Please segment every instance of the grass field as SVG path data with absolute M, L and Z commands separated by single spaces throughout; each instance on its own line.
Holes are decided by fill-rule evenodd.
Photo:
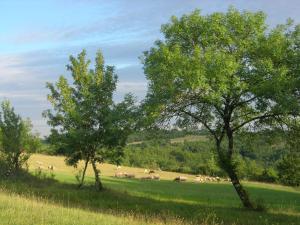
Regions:
M 39 178 L 29 175 L 25 176 L 20 179 L 0 180 L 0 225 L 37 224 L 120 224 L 233 224 L 244 224 L 248 225 L 261 224 L 300 224 L 300 190 L 289 187 L 251 182 L 244 183 L 252 198 L 261 203 L 264 202 L 267 208 L 266 212 L 254 212 L 243 209 L 230 183 L 212 183 L 202 184 L 190 182 L 177 183 L 170 180 L 179 174 L 168 172 L 159 172 L 163 180 L 157 181 L 142 181 L 138 179 L 119 179 L 112 177 L 117 169 L 114 165 L 105 164 L 100 166 L 102 173 L 105 190 L 100 193 L 95 192 L 91 185 L 93 181 L 92 170 L 88 170 L 87 185 L 82 189 L 77 189 L 74 175 L 76 171 L 71 167 L 66 167 L 62 157 L 58 157 L 38 155 L 33 155 L 30 160 L 30 170 L 33 174 L 38 165 L 42 163 L 45 168 L 49 165 L 54 165 L 55 180 Z M 123 167 L 120 170 L 142 176 L 144 169 Z M 194 176 L 188 176 L 191 180 Z

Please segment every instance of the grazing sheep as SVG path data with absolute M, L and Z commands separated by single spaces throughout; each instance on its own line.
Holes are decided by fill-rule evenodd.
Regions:
M 48 168 L 48 169 L 53 171 L 55 167 L 53 165 L 49 165 Z
M 205 180 L 210 182 L 213 181 L 213 178 L 209 177 L 206 177 Z
M 39 161 L 36 161 L 36 162 L 39 166 L 43 165 L 43 163 Z
M 126 173 L 124 174 L 126 178 L 135 178 L 135 174 L 130 173 Z
M 139 179 L 143 180 L 152 180 L 153 179 L 152 176 L 144 176 Z
M 182 182 L 187 180 L 187 177 L 181 176 L 177 177 L 173 180 L 175 181 L 180 182 Z
M 202 176 L 196 176 L 194 180 L 196 182 L 198 182 L 203 183 L 204 181 L 205 180 L 200 177 Z
M 150 170 L 149 173 L 150 174 L 155 173 L 155 171 L 154 170 Z
M 116 165 L 116 170 L 122 169 L 120 168 L 122 167 L 118 165 L 117 167 Z
M 160 175 L 158 174 L 156 174 L 152 176 L 152 179 L 156 180 L 160 180 Z
M 117 172 L 116 174 L 115 172 L 115 177 L 116 177 L 120 178 L 125 177 L 124 173 L 122 172 Z

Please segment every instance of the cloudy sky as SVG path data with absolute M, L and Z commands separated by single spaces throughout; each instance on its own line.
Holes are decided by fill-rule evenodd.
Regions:
M 17 112 L 23 116 L 31 118 L 35 130 L 46 136 L 50 131 L 41 115 L 42 111 L 50 107 L 46 100 L 47 90 L 45 86 L 46 81 L 55 82 L 60 74 L 68 75 L 65 69 L 69 55 L 79 53 L 83 48 L 87 50 L 89 58 L 93 58 L 97 49 L 101 49 L 104 54 L 107 64 L 115 65 L 119 76 L 119 81 L 116 100 L 121 99 L 124 94 L 129 91 L 134 93 L 141 100 L 146 92 L 147 84 L 138 58 L 145 50 L 149 49 L 155 40 L 161 39 L 160 28 L 161 24 L 167 23 L 172 15 L 180 16 L 197 8 L 201 9 L 203 14 L 219 11 L 226 11 L 230 4 L 239 9 L 255 11 L 262 10 L 266 12 L 268 16 L 267 22 L 271 26 L 280 23 L 284 23 L 289 16 L 300 24 L 300 1 L 294 0 L 238 0 L 234 1 L 218 0 L 105 0 L 0 0 L 0 100 L 7 99 L 11 100 Z

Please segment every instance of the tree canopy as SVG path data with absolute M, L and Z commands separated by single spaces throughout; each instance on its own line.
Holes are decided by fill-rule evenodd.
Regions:
M 228 174 L 245 207 L 253 208 L 251 201 L 239 181 L 233 160 L 234 148 L 234 136 L 241 128 L 251 130 L 263 125 L 268 126 L 275 122 L 281 121 L 287 116 L 297 116 L 299 108 L 298 94 L 299 82 L 299 50 L 300 30 L 299 26 L 293 27 L 291 21 L 284 25 L 279 25 L 273 29 L 268 28 L 265 21 L 266 17 L 263 12 L 240 12 L 232 7 L 226 13 L 214 13 L 204 16 L 197 10 L 180 18 L 172 17 L 171 22 L 162 26 L 164 40 L 156 42 L 154 47 L 144 53 L 143 61 L 145 74 L 149 82 L 149 88 L 145 102 L 146 114 L 154 119 L 161 118 L 165 119 L 175 118 L 189 124 L 200 124 L 206 128 L 215 140 L 217 152 L 221 166 Z
M 67 78 L 61 76 L 56 84 L 47 83 L 47 86 L 51 93 L 47 96 L 53 107 L 53 110 L 48 110 L 44 114 L 48 119 L 49 125 L 53 127 L 51 134 L 51 138 L 55 144 L 65 149 L 68 163 L 77 167 L 79 160 L 85 160 L 85 166 L 81 184 L 83 183 L 84 176 L 88 163 L 91 162 L 95 175 L 96 189 L 102 189 L 102 185 L 99 178 L 99 171 L 96 166 L 96 163 L 101 163 L 105 160 L 113 161 L 118 163 L 122 154 L 122 148 L 125 144 L 127 138 L 135 124 L 134 116 L 136 109 L 132 95 L 128 94 L 121 103 L 115 103 L 113 99 L 113 94 L 116 89 L 117 77 L 113 66 L 104 66 L 104 59 L 100 51 L 97 53 L 95 61 L 95 69 L 89 69 L 90 61 L 86 59 L 86 52 L 82 51 L 77 58 L 70 56 L 70 64 L 66 68 L 71 72 L 73 84 L 69 84 Z
M 5 101 L 1 104 L 0 123 L 0 150 L 4 155 L 5 160 L 8 165 L 8 171 L 5 172 L 8 174 L 18 172 L 27 161 L 30 155 L 30 152 L 34 152 L 40 143 L 37 135 L 32 134 L 31 130 L 32 126 L 30 120 L 23 120 L 20 115 L 16 114 L 14 110 L 9 101 Z

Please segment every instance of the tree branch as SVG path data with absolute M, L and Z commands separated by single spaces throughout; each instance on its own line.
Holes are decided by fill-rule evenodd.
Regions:
M 259 116 L 251 118 L 252 119 L 247 120 L 239 125 L 238 125 L 232 129 L 232 132 L 234 132 L 242 127 L 247 124 L 256 120 L 269 118 L 277 115 L 279 114 L 266 114 Z
M 218 141 L 219 139 L 216 134 L 216 132 L 211 129 L 207 124 L 207 123 L 202 120 L 198 117 L 192 113 L 184 110 L 182 110 L 182 112 L 190 116 L 198 121 L 204 125 L 206 129 L 208 129 L 210 133 L 214 136 L 214 138 Z

